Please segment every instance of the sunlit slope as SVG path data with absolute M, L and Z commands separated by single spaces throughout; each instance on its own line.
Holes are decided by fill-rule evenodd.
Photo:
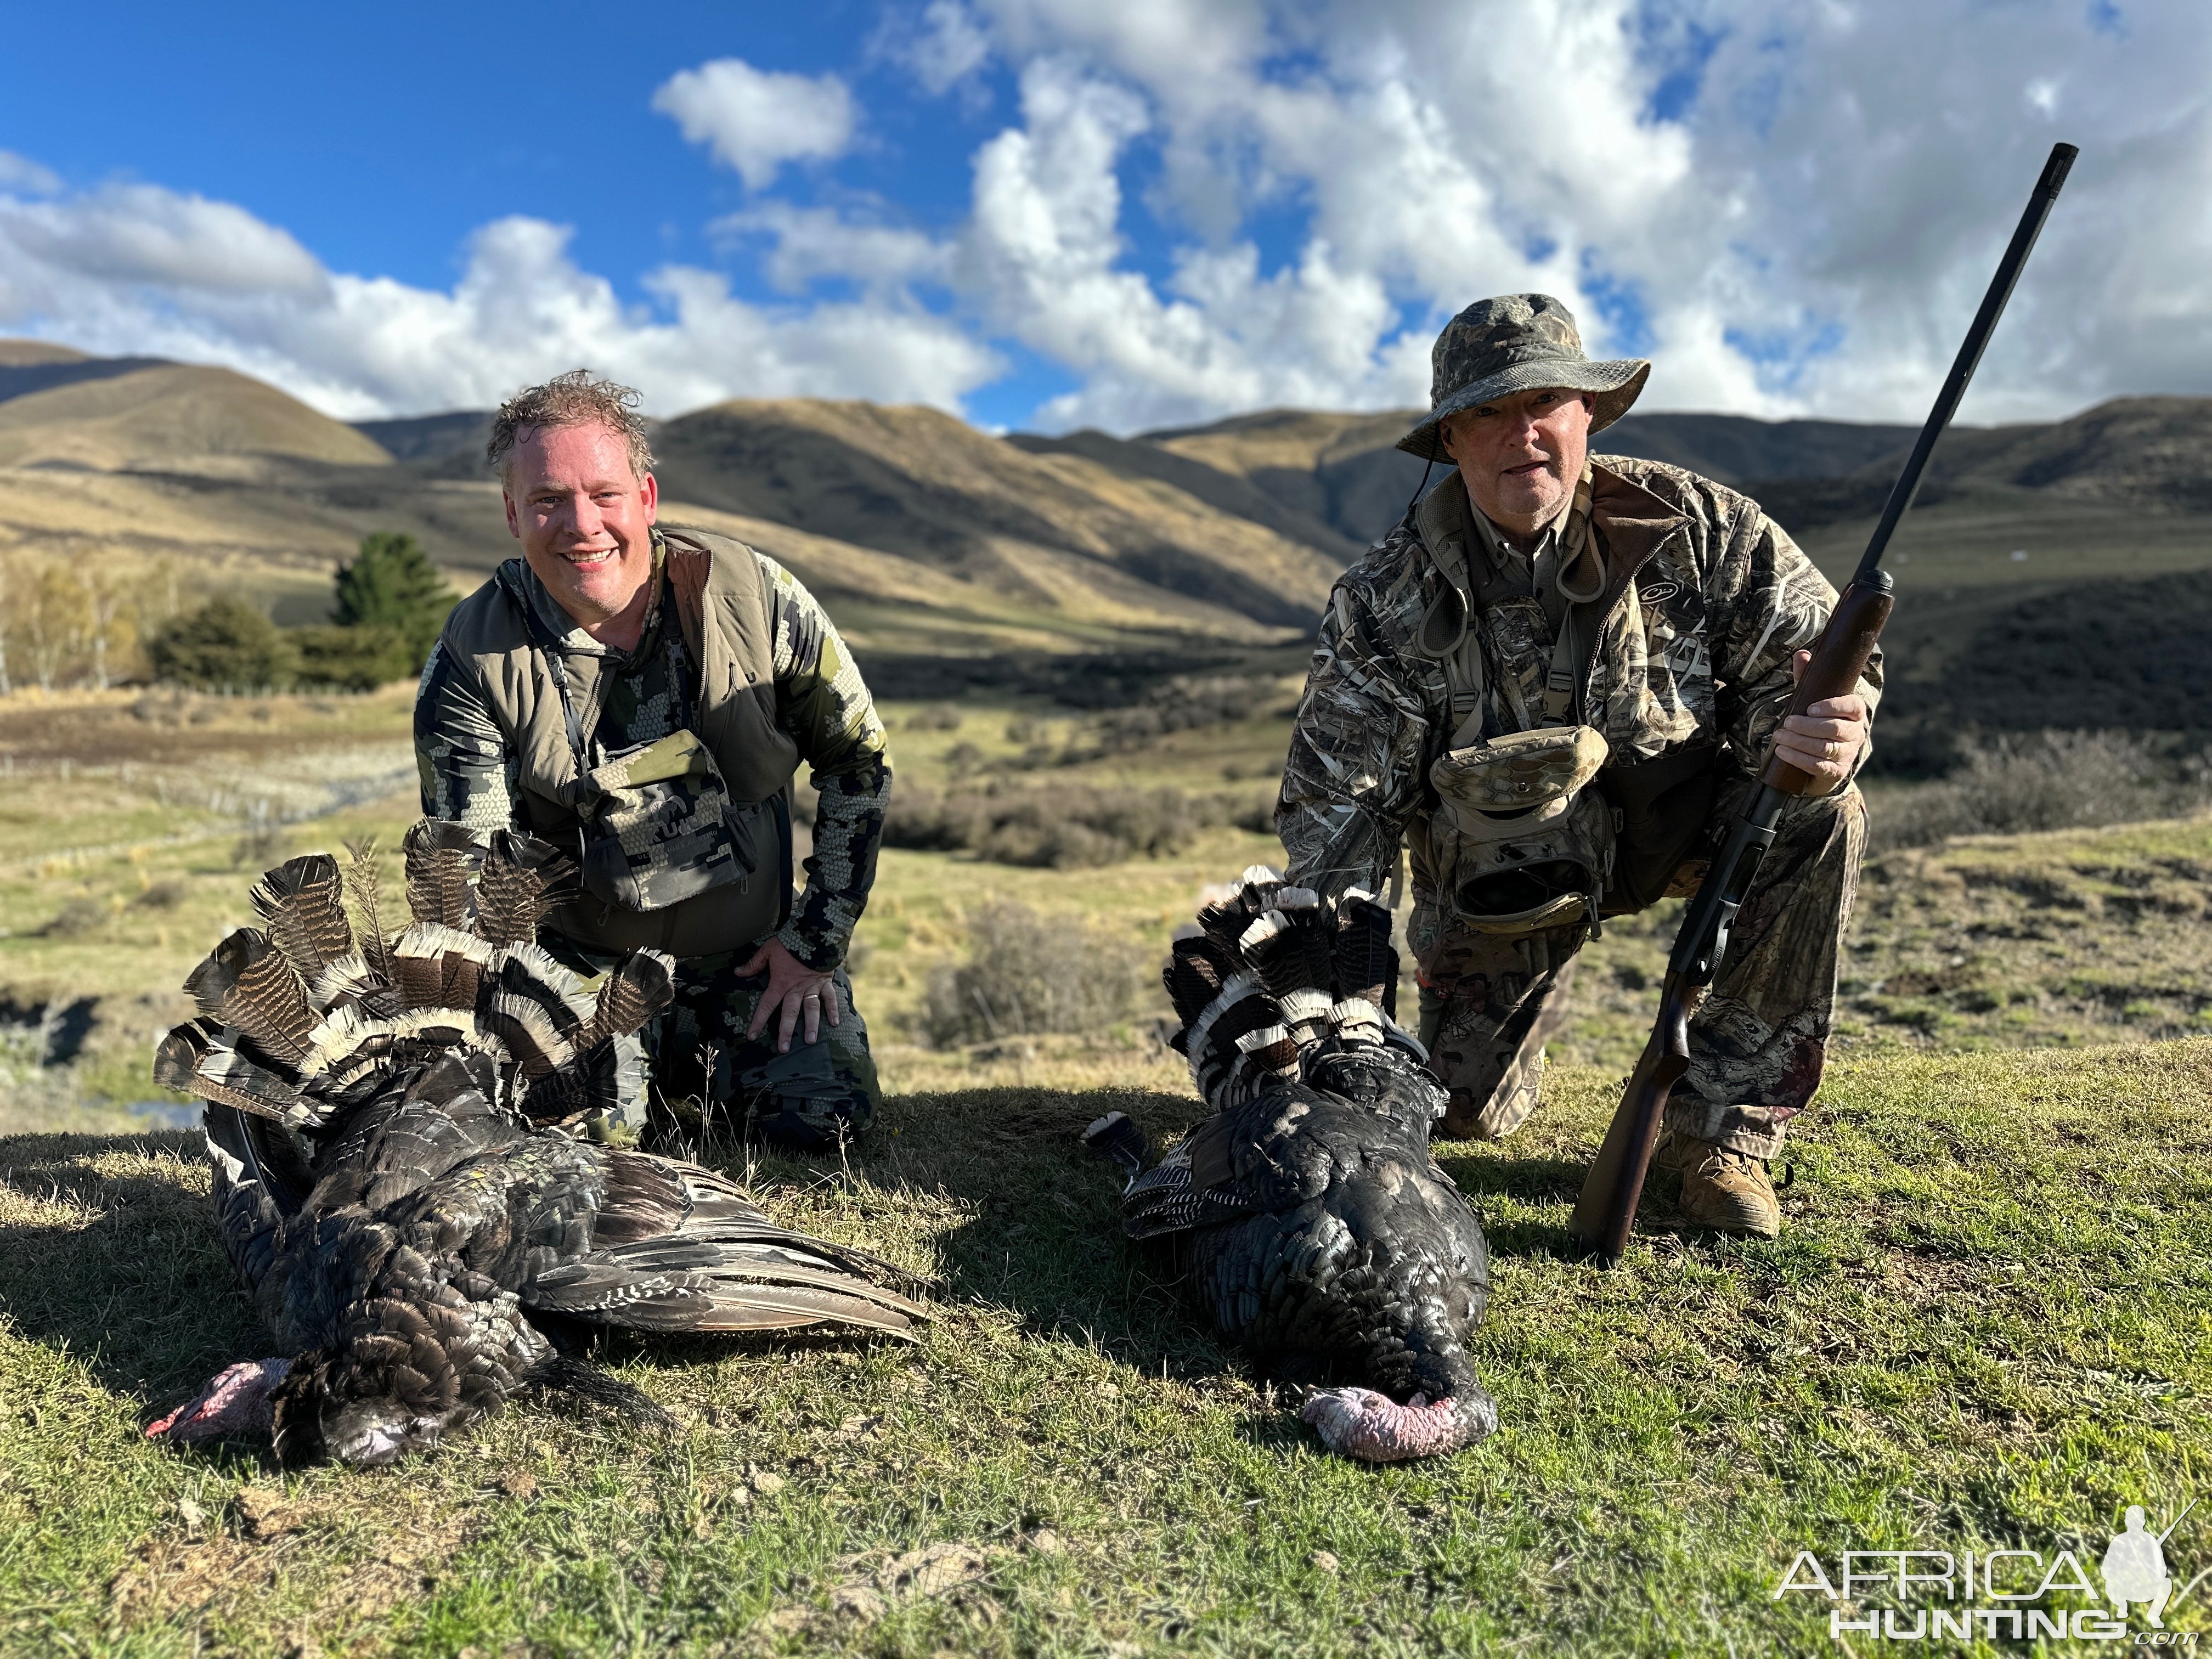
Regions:
M 1253 640 L 1312 623 L 1340 563 L 1322 550 L 1218 508 L 1159 479 L 1132 477 L 1076 453 L 1034 454 L 986 435 L 939 410 L 783 399 L 723 404 L 665 423 L 655 436 L 668 495 L 884 550 L 988 586 L 1019 602 L 1076 617 Z
M 258 380 L 220 368 L 156 363 L 117 375 L 82 379 L 0 400 L 0 465 L 81 467 L 112 471 L 193 467 L 210 458 L 281 456 L 343 465 L 389 465 L 390 456 L 366 436 Z

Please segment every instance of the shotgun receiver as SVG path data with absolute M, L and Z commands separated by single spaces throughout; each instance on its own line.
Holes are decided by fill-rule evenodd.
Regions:
M 1583 1188 L 1570 1227 L 1576 1242 L 1610 1267 L 1626 1249 L 1670 1091 L 1689 1067 L 1688 1025 L 1725 955 L 1730 927 L 1748 890 L 1787 799 L 1812 793 L 1815 778 L 1771 754 L 1686 914 L 1663 981 L 1658 1018 Z M 1879 567 L 1892 534 L 1912 501 L 1929 459 L 1959 404 L 2078 151 L 2074 145 L 2055 145 L 1936 403 L 1893 489 L 1857 569 L 1837 602 L 1787 708 L 1787 715 L 1801 714 L 1814 702 L 1849 694 L 1858 683 L 1892 610 L 1892 577 Z

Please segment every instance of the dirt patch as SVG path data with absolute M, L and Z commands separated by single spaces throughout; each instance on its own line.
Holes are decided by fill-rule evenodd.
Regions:
M 134 1627 L 180 1615 L 222 1620 L 245 1618 L 249 1600 L 265 1595 L 282 1577 L 297 1583 L 312 1548 L 343 1522 L 337 1504 L 293 1502 L 276 1490 L 246 1487 L 219 1524 L 204 1518 L 198 1527 L 179 1516 L 179 1528 L 145 1538 L 108 1588 L 109 1609 L 118 1623 Z M 379 1551 L 332 1573 L 319 1583 L 312 1607 L 301 1609 L 307 1623 L 325 1635 L 418 1599 L 466 1540 L 469 1528 L 459 1516 L 449 1516 L 418 1525 L 395 1516 Z

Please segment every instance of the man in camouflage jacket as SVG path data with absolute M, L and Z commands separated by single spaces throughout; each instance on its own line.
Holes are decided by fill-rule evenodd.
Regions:
M 1850 780 L 1863 758 L 1881 672 L 1878 656 L 1856 692 L 1783 721 L 1783 704 L 1836 595 L 1784 530 L 1744 495 L 1673 465 L 1589 453 L 1589 436 L 1625 413 L 1650 374 L 1647 362 L 1589 362 L 1568 311 L 1549 295 L 1520 295 L 1478 302 L 1449 323 L 1435 346 L 1432 411 L 1400 447 L 1457 468 L 1335 585 L 1297 719 L 1277 816 L 1291 881 L 1333 893 L 1354 884 L 1381 891 L 1409 843 L 1413 907 L 1407 934 L 1421 980 L 1422 1035 L 1451 1100 L 1443 1133 L 1482 1139 L 1510 1133 L 1538 1103 L 1546 1038 L 1559 1028 L 1577 954 L 1598 918 L 1692 890 L 1770 744 L 1831 791 L 1791 802 L 1736 923 L 1728 958 L 1690 1029 L 1691 1070 L 1670 1098 L 1656 1166 L 1682 1174 L 1681 1206 L 1695 1223 L 1771 1237 L 1780 1221 L 1766 1165 L 1817 1089 L 1831 1024 L 1838 954 L 1864 843 L 1864 806 Z M 1604 739 L 1598 780 L 1619 840 L 1587 907 L 1559 898 L 1522 931 L 1468 911 L 1465 864 L 1438 869 L 1443 781 L 1511 733 L 1580 725 Z
M 676 1000 L 643 1033 L 656 1096 L 693 1134 L 714 1111 L 788 1144 L 825 1147 L 866 1126 L 878 1100 L 877 1076 L 842 962 L 873 879 L 890 781 L 883 724 L 836 629 L 802 585 L 774 561 L 730 538 L 657 525 L 657 488 L 634 393 L 578 372 L 518 394 L 501 410 L 489 448 L 502 483 L 510 527 L 525 550 L 456 610 L 424 670 L 414 719 L 424 812 L 485 833 L 507 826 L 577 848 L 616 766 L 671 740 L 712 754 L 711 808 L 618 840 L 635 878 L 678 887 L 716 861 L 750 873 L 688 897 L 631 910 L 586 896 L 553 913 L 539 942 L 588 973 L 640 945 L 677 956 Z M 810 764 L 819 799 L 804 890 L 793 897 L 789 781 L 798 763 Z

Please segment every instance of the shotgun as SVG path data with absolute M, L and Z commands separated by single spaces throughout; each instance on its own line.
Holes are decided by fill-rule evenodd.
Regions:
M 1576 1243 L 1609 1267 L 1618 1261 L 1629 1238 L 1669 1092 L 1689 1066 L 1688 1024 L 1725 956 L 1730 927 L 1750 887 L 1787 799 L 1813 793 L 1816 780 L 1770 752 L 1758 783 L 1749 793 L 1718 855 L 1688 907 L 1669 958 L 1657 1020 L 1582 1189 L 1570 1226 Z M 1880 568 L 1887 544 L 1917 492 L 1926 463 L 1956 410 L 2076 155 L 2075 145 L 2055 144 L 1984 300 L 1851 580 L 1840 595 L 1788 706 L 1787 715 L 1801 714 L 1814 702 L 1848 694 L 1857 684 L 1892 610 L 1893 578 Z

